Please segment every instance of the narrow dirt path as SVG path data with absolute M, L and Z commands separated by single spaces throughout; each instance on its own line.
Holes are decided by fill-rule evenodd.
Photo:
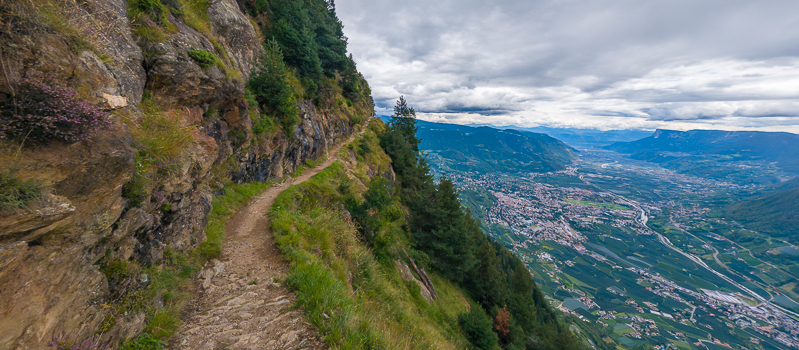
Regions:
M 213 261 L 201 271 L 195 298 L 190 312 L 177 334 L 172 337 L 170 343 L 172 349 L 198 349 L 202 350 L 223 349 L 326 349 L 317 332 L 306 320 L 301 310 L 291 308 L 297 297 L 285 287 L 273 281 L 287 277 L 289 266 L 284 260 L 273 239 L 266 214 L 277 196 L 288 187 L 304 182 L 333 163 L 338 150 L 364 131 L 354 134 L 345 142 L 329 150 L 328 160 L 296 177 L 274 185 L 232 216 L 226 228 L 226 238 L 220 259 Z

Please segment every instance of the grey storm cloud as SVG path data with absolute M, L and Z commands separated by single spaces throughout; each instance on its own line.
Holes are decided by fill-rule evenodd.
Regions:
M 690 128 L 767 129 L 772 126 L 799 132 L 799 1 L 672 0 L 634 1 L 590 0 L 556 0 L 546 1 L 408 0 L 399 2 L 379 0 L 338 0 L 336 7 L 358 67 L 369 82 L 380 113 L 388 114 L 397 98 L 403 94 L 424 119 L 454 122 L 604 128 Z

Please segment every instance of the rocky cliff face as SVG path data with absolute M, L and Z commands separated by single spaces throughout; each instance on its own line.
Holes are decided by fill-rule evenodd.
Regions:
M 244 100 L 244 83 L 262 49 L 256 29 L 235 0 L 210 0 L 203 25 L 187 26 L 188 18 L 177 11 L 165 15 L 170 31 L 164 41 L 153 41 L 136 34 L 127 13 L 129 4 L 123 0 L 50 0 L 44 5 L 8 0 L 0 0 L 0 54 L 3 76 L 0 80 L 0 100 L 13 98 L 22 79 L 47 74 L 78 91 L 82 97 L 114 111 L 115 129 L 100 132 L 91 143 L 27 145 L 0 139 L 0 169 L 16 168 L 18 177 L 42 180 L 47 193 L 26 209 L 0 208 L 0 349 L 42 349 L 60 332 L 87 335 L 104 326 L 106 342 L 136 336 L 144 326 L 144 314 L 113 315 L 106 305 L 129 288 L 146 285 L 148 276 L 137 275 L 111 280 L 99 270 L 104 261 L 128 261 L 143 265 L 160 263 L 168 249 L 179 252 L 194 248 L 205 239 L 206 217 L 216 192 L 226 181 L 261 181 L 288 175 L 306 162 L 324 155 L 329 146 L 346 138 L 353 129 L 346 107 L 321 110 L 309 102 L 301 103 L 302 118 L 291 136 L 280 132 L 258 135 L 252 132 L 252 108 Z M 139 165 L 136 158 L 138 145 L 129 128 L 142 118 L 141 103 L 144 93 L 179 122 L 190 141 L 169 170 L 156 176 L 146 197 L 137 204 L 123 196 L 123 187 L 131 181 Z M 188 56 L 188 50 L 201 49 L 218 55 L 223 64 L 203 68 Z M 364 104 L 358 111 L 368 115 L 369 106 Z

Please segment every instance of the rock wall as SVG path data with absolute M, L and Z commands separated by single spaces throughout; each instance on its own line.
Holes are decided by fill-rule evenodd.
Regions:
M 144 328 L 144 314 L 113 315 L 106 305 L 127 290 L 147 284 L 146 275 L 111 281 L 98 268 L 102 261 L 129 261 L 144 265 L 161 263 L 167 248 L 180 252 L 196 247 L 205 239 L 206 216 L 221 183 L 229 179 L 237 182 L 258 181 L 286 176 L 306 162 L 324 155 L 328 147 L 347 138 L 354 128 L 344 109 L 319 110 L 309 102 L 301 103 L 302 117 L 293 134 L 254 135 L 252 131 L 251 108 L 244 100 L 244 83 L 262 49 L 256 30 L 235 0 L 211 0 L 208 9 L 208 32 L 202 33 L 185 24 L 181 17 L 171 14 L 166 17 L 176 30 L 163 42 L 151 42 L 133 34 L 125 0 L 47 0 L 62 22 L 54 24 L 29 2 L 0 0 L 0 55 L 1 61 L 0 100 L 14 96 L 22 79 L 49 74 L 79 92 L 83 98 L 115 110 L 115 129 L 100 132 L 92 142 L 21 146 L 16 142 L 0 139 L 0 169 L 16 168 L 18 177 L 42 180 L 48 193 L 25 209 L 0 208 L 0 349 L 42 349 L 61 332 L 76 335 L 93 335 L 101 324 L 113 324 L 105 334 L 104 341 L 116 341 L 137 335 Z M 170 174 L 158 177 L 152 197 L 135 207 L 121 193 L 136 169 L 136 142 L 121 117 L 137 119 L 143 112 L 138 108 L 145 91 L 180 120 L 192 142 Z M 202 68 L 187 55 L 188 49 L 203 49 L 224 58 L 225 67 Z

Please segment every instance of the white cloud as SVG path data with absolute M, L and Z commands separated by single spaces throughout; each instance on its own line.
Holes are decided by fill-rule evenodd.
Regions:
M 403 94 L 425 119 L 453 122 L 600 128 L 755 129 L 799 132 L 799 45 L 799 2 L 780 1 L 734 2 L 723 0 L 604 1 L 550 0 L 541 1 L 407 0 L 399 3 L 379 0 L 340 0 L 335 3 L 358 66 L 370 83 L 380 113 L 388 114 L 397 98 Z

